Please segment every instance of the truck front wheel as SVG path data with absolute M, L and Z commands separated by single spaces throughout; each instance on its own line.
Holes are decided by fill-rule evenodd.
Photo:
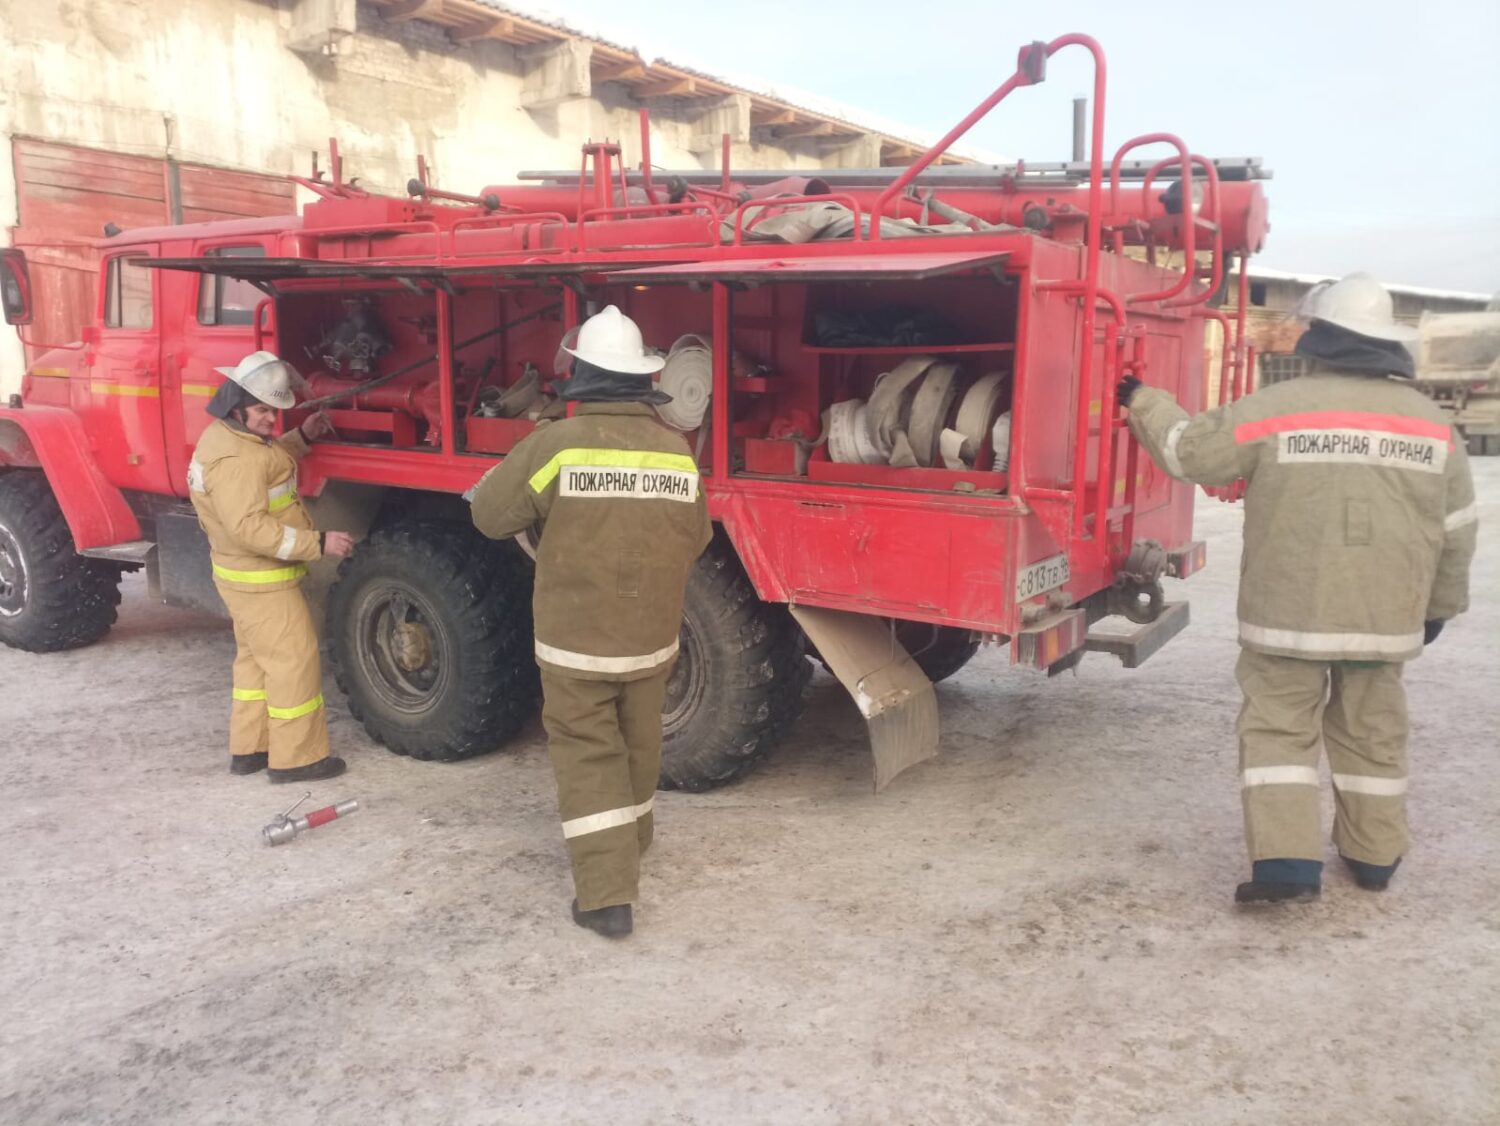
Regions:
M 761 763 L 800 714 L 811 667 L 805 653 L 803 634 L 784 607 L 760 602 L 731 547 L 717 538 L 696 564 L 687 584 L 678 658 L 668 683 L 663 718 L 662 788 L 700 792 L 727 783 Z
M 372 737 L 396 753 L 426 760 L 453 760 L 493 750 L 513 736 L 537 707 L 540 680 L 532 654 L 531 585 L 529 568 L 512 545 L 490 541 L 462 523 L 414 519 L 375 531 L 343 562 L 328 601 L 326 627 L 335 676 L 352 712 Z
M 81 647 L 101 639 L 115 622 L 121 597 L 119 565 L 78 555 L 65 518 L 45 478 L 33 471 L 13 471 L 0 474 L 0 643 L 38 653 Z

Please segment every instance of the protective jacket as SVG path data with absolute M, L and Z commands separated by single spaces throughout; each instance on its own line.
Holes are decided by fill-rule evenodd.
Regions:
M 1468 571 L 1476 543 L 1477 509 L 1465 449 L 1435 406 L 1417 391 L 1394 380 L 1315 367 L 1310 373 L 1192 418 L 1164 391 L 1141 387 L 1130 400 L 1130 427 L 1157 462 L 1174 477 L 1211 486 L 1246 479 L 1244 541 L 1238 609 L 1241 645 L 1261 653 L 1321 660 L 1405 661 L 1423 650 L 1423 620 L 1451 618 L 1468 606 Z
M 270 442 L 218 420 L 206 428 L 196 448 L 188 473 L 189 496 L 209 541 L 215 581 L 231 589 L 249 592 L 273 591 L 296 585 L 306 572 L 305 562 L 321 559 L 321 539 L 297 492 L 297 460 L 310 450 L 298 429 Z
M 650 677 L 676 657 L 685 585 L 691 567 L 711 539 L 711 527 L 695 461 L 681 436 L 658 423 L 650 406 L 633 402 L 581 403 L 575 417 L 551 423 L 526 438 L 470 491 L 474 524 L 484 534 L 498 540 L 540 526 L 534 605 L 536 657 L 543 670 L 580 679 L 629 681 Z

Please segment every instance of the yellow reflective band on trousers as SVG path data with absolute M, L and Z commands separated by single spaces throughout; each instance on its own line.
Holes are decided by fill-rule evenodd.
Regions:
M 293 580 L 301 577 L 307 573 L 306 565 L 298 564 L 290 567 L 276 568 L 265 570 L 252 571 L 229 569 L 214 563 L 213 570 L 215 577 L 226 581 L 268 584 Z
M 698 466 L 692 456 L 639 450 L 571 448 L 560 451 L 530 478 L 529 485 L 534 492 L 541 493 L 555 480 L 564 466 L 612 467 L 675 470 L 697 474 Z
M 232 754 L 268 753 L 268 765 L 274 769 L 292 769 L 320 761 L 330 753 L 325 708 L 315 703 L 309 711 L 288 707 L 269 709 L 268 704 L 288 705 L 321 698 L 323 688 L 317 636 L 305 598 L 299 588 L 290 585 L 248 589 L 219 583 L 218 589 L 233 619 L 237 650 L 230 682 L 234 692 L 230 721 L 230 749 Z M 283 715 L 302 713 L 296 719 L 272 718 L 273 709 Z
M 324 698 L 321 693 L 310 700 L 290 708 L 279 708 L 268 704 L 267 713 L 271 719 L 288 720 L 294 720 L 313 713 L 324 706 Z

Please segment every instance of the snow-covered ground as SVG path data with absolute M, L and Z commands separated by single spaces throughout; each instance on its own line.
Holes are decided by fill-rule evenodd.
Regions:
M 612 944 L 574 926 L 550 771 L 537 725 L 509 751 L 450 766 L 410 763 L 373 746 L 338 704 L 331 706 L 335 746 L 352 761 L 347 776 L 314 788 L 315 804 L 357 796 L 361 811 L 282 848 L 266 848 L 257 832 L 294 794 L 225 772 L 231 634 L 220 622 L 153 605 L 133 575 L 115 633 L 91 649 L 43 658 L 0 649 L 0 1122 L 185 1123 L 1183 1123 L 1463 1124 L 1500 1121 L 1500 459 L 1478 460 L 1482 526 L 1474 605 L 1407 673 L 1413 719 L 1412 850 L 1388 894 L 1366 894 L 1330 865 L 1321 903 L 1254 915 L 1236 912 L 1230 894 L 1245 873 L 1235 766 L 1233 601 L 1240 509 L 1201 499 L 1199 527 L 1210 546 L 1210 568 L 1169 594 L 1192 598 L 1193 625 L 1142 669 L 1129 673 L 1098 654 L 1054 681 L 1010 669 L 992 649 L 943 686 L 944 753 L 874 796 L 859 715 L 835 682 L 820 672 L 794 734 L 757 775 L 711 795 L 662 794 L 633 938 Z

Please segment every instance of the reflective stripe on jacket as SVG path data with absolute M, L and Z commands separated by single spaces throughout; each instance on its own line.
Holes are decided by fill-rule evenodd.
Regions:
M 321 558 L 319 535 L 297 492 L 297 462 L 310 448 L 296 429 L 271 442 L 217 420 L 205 430 L 194 453 L 188 476 L 189 496 L 209 541 L 215 581 L 246 592 L 277 590 L 297 583 L 306 572 L 306 562 Z
M 550 423 L 525 439 L 470 492 L 475 527 L 491 538 L 504 538 L 540 526 L 534 606 L 537 660 L 544 668 L 562 675 L 593 680 L 635 680 L 651 675 L 676 656 L 685 586 L 690 569 L 711 538 L 711 525 L 696 465 L 681 435 L 659 423 L 650 407 L 636 403 L 583 403 L 573 418 Z
M 1324 660 L 1404 661 L 1421 653 L 1424 620 L 1451 618 L 1468 607 L 1468 570 L 1474 552 L 1477 522 L 1473 487 L 1463 443 L 1433 404 L 1413 388 L 1393 379 L 1349 374 L 1319 367 L 1308 375 L 1266 388 L 1232 404 L 1190 418 L 1166 392 L 1144 387 L 1130 401 L 1130 427 L 1158 463 L 1176 478 L 1213 486 L 1246 479 L 1244 541 L 1238 609 L 1241 645 L 1268 654 Z

